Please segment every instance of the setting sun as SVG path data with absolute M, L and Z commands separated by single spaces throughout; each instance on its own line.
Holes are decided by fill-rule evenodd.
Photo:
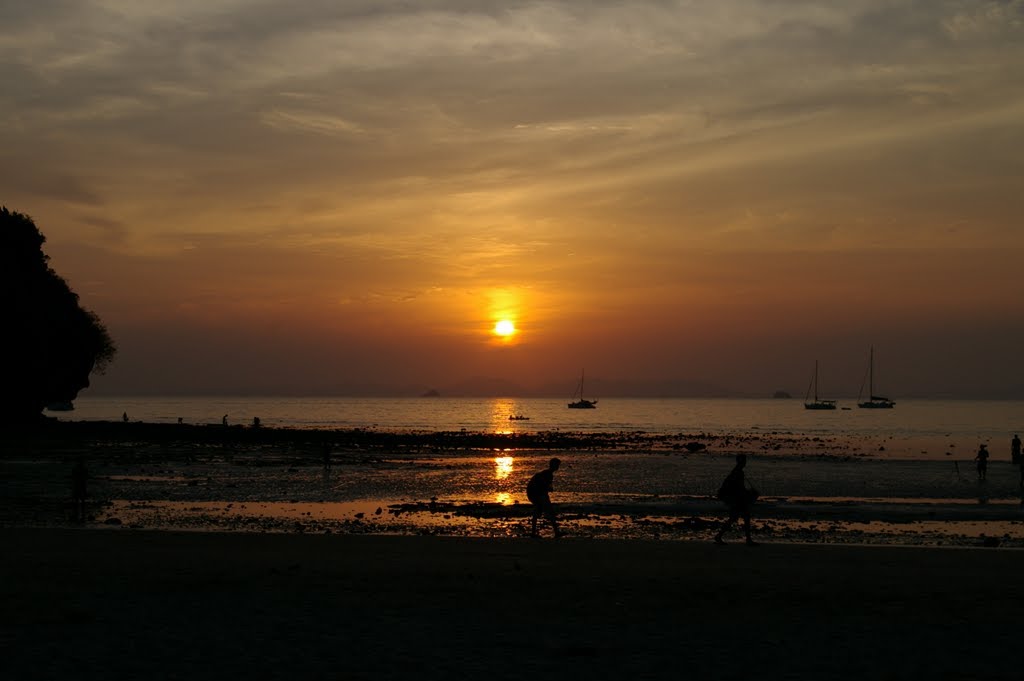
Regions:
M 496 323 L 494 329 L 494 333 L 499 336 L 507 337 L 513 335 L 516 330 L 513 322 L 506 320 L 501 320 Z

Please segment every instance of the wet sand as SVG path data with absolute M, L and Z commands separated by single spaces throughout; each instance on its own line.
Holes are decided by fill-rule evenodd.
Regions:
M 1004 548 L 1024 548 L 1024 510 L 1016 465 L 993 461 L 987 483 L 977 482 L 971 461 L 914 443 L 931 457 L 920 460 L 889 443 L 878 446 L 851 438 L 748 432 L 733 435 L 551 432 L 529 434 L 385 432 L 359 429 L 339 431 L 133 423 L 74 422 L 45 424 L 34 432 L 7 434 L 0 448 L 0 527 L 70 527 L 69 472 L 76 458 L 83 455 L 89 466 L 88 527 L 101 528 L 333 534 L 433 534 L 450 536 L 512 538 L 526 534 L 530 509 L 523 490 L 531 473 L 556 454 L 563 459 L 554 497 L 566 527 L 577 537 L 709 541 L 726 511 L 713 494 L 739 452 L 752 454 L 748 472 L 763 494 L 755 510 L 754 532 L 762 541 L 973 546 L 995 543 Z M 332 469 L 322 468 L 324 449 L 331 453 Z
M 604 678 L 829 679 L 922 678 L 933 679 L 1019 679 L 1020 614 L 1024 603 L 1024 551 L 998 549 L 955 549 L 765 544 L 751 549 L 738 542 L 722 547 L 696 542 L 500 539 L 80 530 L 0 528 L 3 551 L 0 590 L 7 614 L 3 627 L 5 678 L 167 678 L 526 679 Z

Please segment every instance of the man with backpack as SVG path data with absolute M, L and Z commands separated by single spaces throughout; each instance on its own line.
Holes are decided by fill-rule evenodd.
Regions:
M 723 535 L 738 518 L 742 517 L 744 521 L 744 531 L 748 547 L 758 545 L 752 540 L 750 523 L 751 509 L 758 496 L 757 490 L 747 487 L 744 472 L 747 459 L 746 454 L 737 454 L 735 466 L 726 478 L 719 489 L 718 496 L 730 509 L 730 517 L 722 526 L 713 541 L 718 544 L 724 544 Z

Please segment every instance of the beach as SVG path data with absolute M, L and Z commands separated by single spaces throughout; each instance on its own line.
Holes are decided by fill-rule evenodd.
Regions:
M 644 434 L 635 432 L 571 433 L 408 432 L 203 426 L 136 423 L 85 422 L 50 424 L 39 432 L 7 436 L 0 458 L 0 527 L 79 527 L 120 530 L 168 530 L 334 534 L 387 534 L 511 538 L 525 536 L 531 511 L 525 495 L 526 480 L 556 455 L 562 460 L 553 495 L 565 528 L 577 538 L 709 541 L 726 511 L 715 492 L 740 453 L 749 456 L 748 481 L 761 492 L 754 514 L 754 534 L 762 541 L 899 545 L 1024 547 L 1024 511 L 1019 468 L 1005 460 L 992 460 L 985 480 L 979 480 L 966 442 L 944 444 L 945 453 L 922 460 L 896 451 L 892 441 L 782 432 Z M 85 519 L 74 519 L 70 498 L 70 471 L 80 457 L 89 469 Z M 921 451 L 927 439 L 903 445 Z
M 0 585 L 8 613 L 3 666 L 17 678 L 324 678 L 372 679 L 531 678 L 862 679 L 867 678 L 1018 679 L 1023 555 L 1018 551 L 777 544 L 719 546 L 693 542 L 491 539 L 420 536 L 338 536 L 250 533 L 111 532 L 50 529 L 0 529 L 5 554 Z
M 0 539 L 5 549 L 0 585 L 7 610 L 4 669 L 32 678 L 303 678 L 310 675 L 350 678 L 756 678 L 859 679 L 867 678 L 1018 679 L 1016 647 L 1024 598 L 1024 527 L 1015 466 L 993 462 L 987 481 L 978 481 L 969 461 L 921 460 L 877 457 L 865 442 L 788 433 L 646 436 L 636 433 L 503 435 L 488 433 L 422 433 L 94 423 L 52 425 L 33 432 L 8 433 L 0 459 Z M 713 492 L 740 452 L 750 455 L 749 474 L 762 489 L 752 524 L 757 547 L 746 547 L 737 526 L 720 547 L 710 540 L 727 513 Z M 530 509 L 523 492 L 526 479 L 553 455 L 563 459 L 553 494 L 567 538 L 555 541 L 544 524 L 541 540 L 528 537 Z M 80 458 L 89 469 L 86 518 L 75 520 L 69 497 L 71 468 Z

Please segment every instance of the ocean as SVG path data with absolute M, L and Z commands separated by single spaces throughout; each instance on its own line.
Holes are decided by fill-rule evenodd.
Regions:
M 891 410 L 859 409 L 851 398 L 834 411 L 807 411 L 799 399 L 602 398 L 595 410 L 567 409 L 567 399 L 543 398 L 474 398 L 182 397 L 92 397 L 85 395 L 76 400 L 74 411 L 49 413 L 63 420 L 120 420 L 125 413 L 134 421 L 161 423 L 219 424 L 225 415 L 231 425 L 248 425 L 257 416 L 266 427 L 337 429 L 368 428 L 395 431 L 463 431 L 497 433 L 561 431 L 578 432 L 640 432 L 652 434 L 706 433 L 711 434 L 745 434 L 761 432 L 785 432 L 816 436 L 864 436 L 906 438 L 952 437 L 958 440 L 999 443 L 1024 430 L 1024 401 L 902 400 Z M 508 420 L 512 415 L 523 415 L 529 420 Z

